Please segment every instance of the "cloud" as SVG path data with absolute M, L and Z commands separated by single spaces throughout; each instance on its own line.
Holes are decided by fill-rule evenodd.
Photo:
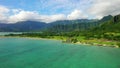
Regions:
M 65 20 L 66 18 L 67 17 L 63 14 L 57 14 L 55 15 L 41 15 L 40 19 L 41 17 L 40 21 L 46 22 L 47 23 L 59 20 Z
M 59 20 L 64 20 L 65 19 L 65 15 L 64 14 L 50 15 L 41 15 L 37 12 L 33 11 L 25 11 L 24 10 L 20 11 L 20 12 L 9 17 L 8 20 L 9 23 L 15 23 L 21 21 L 29 21 L 27 20 L 32 21 L 36 21 L 47 22 L 47 23 Z
M 12 9 L 12 12 L 15 14 L 23 10 L 21 9 Z
M 10 10 L 4 6 L 0 6 L 0 21 L 2 22 L 6 20 L 8 15 L 7 14 Z
M 89 7 L 88 13 L 95 16 L 95 18 L 102 18 L 104 16 L 111 14 L 112 15 L 116 15 L 120 13 L 120 5 L 119 7 L 120 3 L 120 0 L 92 0 L 93 2 L 93 3 L 90 8 Z
M 83 10 L 83 9 L 87 9 L 89 7 L 91 0 L 47 0 L 47 1 L 42 1 L 42 0 L 40 0 L 39 2 L 36 3 L 36 6 L 39 6 L 37 7 L 38 8 L 40 7 L 40 10 L 43 10 L 44 11 L 44 10 L 50 11 L 50 13 L 55 14 L 55 13 L 65 13 L 67 14 L 73 11 L 74 9 Z M 46 11 L 45 12 L 46 12 Z M 44 12 L 43 12 L 44 13 Z
M 13 15 L 9 16 L 8 21 L 10 23 L 15 23 L 21 21 L 34 20 L 38 20 L 40 16 L 39 15 L 37 12 L 33 11 L 34 12 L 28 11 L 21 10 L 21 11 Z
M 37 21 L 48 22 L 46 23 L 55 21 L 59 20 L 63 20 L 67 17 L 63 14 L 59 14 L 49 15 L 42 15 L 35 11 L 27 11 L 20 9 L 10 9 L 4 6 L 0 6 L 0 22 L 5 23 L 15 23 L 21 21 L 27 21 L 28 20 L 33 21 Z M 13 14 L 10 14 L 11 13 Z
M 82 11 L 78 10 L 75 10 L 67 16 L 68 20 L 72 20 L 79 19 L 87 18 L 87 14 L 86 16 Z
M 29 20 L 34 21 L 40 21 L 48 23 L 51 22 L 59 20 L 70 20 L 81 19 L 86 18 L 88 17 L 81 12 L 83 11 L 78 10 L 74 10 L 74 11 L 67 15 L 62 14 L 48 15 L 42 15 L 37 12 L 33 11 L 27 11 L 21 10 L 21 11 L 9 17 L 8 20 L 9 23 L 15 23 L 21 21 L 25 21 Z
M 0 5 L 0 13 L 4 13 L 9 12 L 9 9 L 7 7 L 3 6 Z
M 38 21 L 47 22 L 47 23 L 59 20 L 73 20 L 77 19 L 92 18 L 98 18 L 98 19 L 102 18 L 102 17 L 110 14 L 112 15 L 116 15 L 120 13 L 120 0 L 50 0 L 46 1 L 38 0 L 41 1 L 36 3 L 38 7 L 36 8 L 39 9 L 40 7 L 40 13 L 37 9 L 37 11 L 34 11 L 30 10 L 32 11 L 26 10 L 28 11 L 21 9 L 23 8 L 18 9 L 14 9 L 8 8 L 4 6 L 0 6 L 0 22 L 11 23 L 15 23 L 21 21 L 25 21 L 29 20 L 34 21 Z
M 14 23 L 22 21 L 29 21 L 27 20 L 31 21 L 35 21 L 46 22 L 47 23 L 59 20 L 71 20 L 85 18 L 88 16 L 84 15 L 84 13 L 83 12 L 79 10 L 75 10 L 69 14 L 68 15 L 62 14 L 57 14 L 47 15 L 43 15 L 39 13 L 36 11 L 27 11 L 20 9 L 10 9 L 3 6 L 1 8 L 0 6 L 1 11 L 0 9 L 0 22 L 9 23 Z M 10 14 L 11 13 L 13 14 Z

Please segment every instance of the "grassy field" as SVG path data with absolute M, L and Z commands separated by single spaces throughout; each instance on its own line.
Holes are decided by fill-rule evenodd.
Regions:
M 80 36 L 78 37 L 73 37 L 73 38 L 78 40 L 74 43 L 76 43 L 84 44 L 91 45 L 104 46 L 118 47 L 118 43 L 120 43 L 118 41 L 114 41 L 105 39 L 95 39 L 97 38 L 89 39 L 85 39 L 85 37 L 84 36 Z M 70 37 L 58 36 L 49 36 L 46 38 L 51 39 L 53 39 L 65 41 Z M 71 43 L 72 43 L 72 42 L 71 41 Z

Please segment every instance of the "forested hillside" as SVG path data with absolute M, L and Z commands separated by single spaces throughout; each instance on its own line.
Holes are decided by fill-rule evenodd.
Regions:
M 74 43 L 78 42 L 88 44 L 95 45 L 93 44 L 98 45 L 108 45 L 113 46 L 114 44 L 114 46 L 118 45 L 120 48 L 120 42 L 119 44 L 120 38 L 120 15 L 118 15 L 113 17 L 107 16 L 100 20 L 96 22 L 89 22 L 88 21 L 83 23 L 84 22 L 79 23 L 75 23 L 69 24 L 58 23 L 54 25 L 53 26 L 53 22 L 51 26 L 42 32 L 40 33 L 30 33 L 16 34 L 18 35 L 12 34 L 6 36 L 13 36 L 28 37 L 33 37 L 48 38 L 62 39 L 63 40 L 66 42 L 70 42 Z M 98 24 L 96 25 L 95 23 L 96 23 Z
M 3 32 L 34 32 L 32 31 L 36 32 L 47 31 L 62 32 L 66 32 L 77 31 L 81 31 L 88 30 L 92 28 L 97 27 L 101 24 L 103 24 L 101 23 L 109 20 L 113 17 L 110 15 L 108 16 L 106 16 L 101 19 L 101 20 L 94 19 L 88 20 L 90 19 L 84 19 L 70 20 L 61 20 L 53 22 L 48 23 L 35 21 L 25 21 L 17 22 L 12 24 L 8 24 L 0 23 L 0 31 Z
M 102 24 L 106 22 L 107 21 L 111 20 L 113 17 L 110 15 L 104 17 L 100 20 L 94 19 L 90 20 L 86 19 L 76 20 L 69 20 L 57 21 L 50 24 L 51 25 L 53 26 L 48 27 L 48 31 L 59 32 L 65 32 L 78 31 L 82 31 L 89 30 L 93 28 L 97 27 Z
M 117 16 L 113 16 L 115 17 L 111 19 L 108 21 L 102 23 L 104 24 L 100 24 L 99 27 L 94 28 L 89 31 L 87 31 L 89 32 L 84 34 L 87 34 L 87 38 L 93 37 L 94 38 L 105 38 L 111 40 L 115 40 L 119 41 L 120 39 L 120 15 L 115 15 Z

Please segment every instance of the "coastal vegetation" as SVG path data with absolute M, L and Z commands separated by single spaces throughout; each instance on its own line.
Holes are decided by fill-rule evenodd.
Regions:
M 106 46 L 116 47 L 120 47 L 120 26 L 119 28 L 120 22 L 119 18 L 120 16 L 118 15 L 114 17 L 109 16 L 111 15 L 107 16 L 95 23 L 99 23 L 99 25 L 97 26 L 94 25 L 94 27 L 88 28 L 85 27 L 89 25 L 90 24 L 87 24 L 83 26 L 82 27 L 86 28 L 84 29 L 81 28 L 81 25 L 77 23 L 75 24 L 67 24 L 63 26 L 63 24 L 59 24 L 59 25 L 57 24 L 52 27 L 49 28 L 44 30 L 41 32 L 31 32 L 19 34 L 14 34 L 4 35 L 7 36 L 12 36 L 27 37 L 35 37 L 40 38 L 55 39 L 62 40 L 63 42 L 72 43 L 76 43 L 87 44 L 91 45 Z M 75 29 L 73 26 L 73 25 L 78 25 Z M 70 31 L 68 31 L 68 29 L 73 29 Z M 69 28 L 64 28 L 67 27 L 68 27 L 69 25 Z

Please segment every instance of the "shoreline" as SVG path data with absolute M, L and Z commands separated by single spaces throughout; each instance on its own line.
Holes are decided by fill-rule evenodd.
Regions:
M 36 40 L 52 40 L 61 41 L 62 43 L 66 43 L 68 42 L 63 42 L 65 40 L 60 39 L 50 38 L 46 38 L 34 37 L 26 37 L 14 36 L 15 37 L 11 36 L 0 36 L 0 38 L 24 38 Z M 104 44 L 92 43 L 80 42 L 73 43 L 71 42 L 69 43 L 74 44 L 79 44 L 91 46 L 96 46 L 109 47 L 119 48 L 119 46 L 117 45 L 110 45 Z
M 0 36 L 0 38 L 24 38 L 37 40 L 56 40 L 61 41 L 63 40 L 53 39 L 46 38 L 34 37 L 26 37 L 14 36 L 15 37 L 11 36 Z

